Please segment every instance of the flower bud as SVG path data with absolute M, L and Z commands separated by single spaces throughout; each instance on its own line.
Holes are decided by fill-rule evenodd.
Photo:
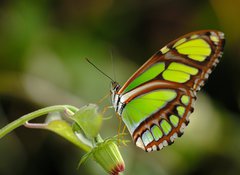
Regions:
M 106 141 L 97 144 L 97 146 L 93 152 L 93 156 L 96 161 L 103 167 L 105 171 L 112 175 L 118 175 L 120 171 L 121 172 L 124 171 L 125 167 L 125 165 L 121 155 L 119 151 L 117 146 L 114 141 L 110 140 L 104 140 Z

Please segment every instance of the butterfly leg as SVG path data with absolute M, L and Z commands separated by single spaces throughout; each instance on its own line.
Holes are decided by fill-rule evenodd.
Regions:
M 119 121 L 118 128 L 118 145 L 120 145 L 120 138 L 121 140 L 120 135 L 122 125 L 122 121 L 121 117 L 117 114 L 116 115 Z
M 117 138 L 118 142 L 118 145 L 120 145 L 120 143 L 123 143 L 125 146 L 127 141 L 128 143 L 128 140 L 124 140 L 125 131 L 126 129 L 126 125 L 124 125 L 121 117 L 117 114 L 117 117 L 119 121 L 118 130 L 118 135 L 117 136 L 118 140 Z
M 110 93 L 108 93 L 108 94 L 101 98 L 97 103 L 98 105 L 102 103 L 104 100 L 110 96 Z
M 105 106 L 101 112 L 101 115 L 104 115 L 107 111 L 107 110 L 111 108 L 111 106 Z

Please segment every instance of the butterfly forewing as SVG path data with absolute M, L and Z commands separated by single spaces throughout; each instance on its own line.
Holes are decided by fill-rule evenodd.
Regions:
M 148 152 L 161 149 L 166 146 L 174 142 L 174 139 L 182 135 L 184 129 L 189 122 L 189 116 L 193 109 L 193 103 L 196 99 L 196 93 L 203 85 L 208 76 L 219 61 L 218 59 L 222 54 L 224 43 L 224 36 L 222 32 L 210 30 L 208 31 L 200 31 L 191 33 L 183 36 L 167 45 L 161 49 L 155 54 L 129 78 L 122 88 L 115 92 L 114 97 L 117 97 L 114 102 L 117 106 L 117 111 L 121 116 L 137 146 Z
M 143 65 L 134 73 L 119 91 L 119 94 L 125 93 L 137 87 L 143 83 L 150 81 L 155 78 L 164 80 L 176 83 L 185 84 L 190 88 L 194 90 L 199 90 L 200 86 L 202 86 L 204 82 L 207 78 L 213 67 L 219 62 L 218 58 L 222 55 L 222 52 L 224 44 L 224 35 L 222 32 L 211 30 L 213 31 L 209 31 L 201 31 L 193 32 L 183 36 L 172 42 L 167 45 L 161 49 L 155 54 Z M 156 66 L 157 62 L 159 64 Z

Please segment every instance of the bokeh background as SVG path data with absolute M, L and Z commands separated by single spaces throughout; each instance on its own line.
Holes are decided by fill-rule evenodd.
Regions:
M 58 0 L 14 0 L 10 1 L 0 0 L 0 128 L 23 115 L 37 109 L 51 105 L 62 104 L 70 104 L 80 107 L 85 104 L 98 102 L 102 97 L 109 93 L 110 81 L 85 61 L 85 57 L 89 58 L 102 70 L 122 84 L 126 81 L 128 77 L 154 53 L 170 41 L 182 35 L 195 30 L 208 29 L 217 29 L 224 32 L 227 40 L 223 58 L 209 79 L 208 83 L 198 95 L 194 114 L 190 117 L 191 123 L 185 130 L 185 134 L 172 145 L 159 152 L 145 153 L 131 143 L 126 147 L 120 147 L 126 166 L 125 175 L 201 175 L 235 175 L 240 174 L 240 51 L 240 0 L 204 0 L 200 1 L 186 0 L 123 0 L 119 1 L 109 0 Z M 65 140 L 54 134 L 46 131 L 29 129 L 21 127 L 14 132 L 0 140 L 0 175 L 7 175 L 70 175 L 97 175 L 106 173 L 94 162 L 90 160 L 77 171 L 77 164 L 84 152 Z M 116 135 L 119 121 L 111 110 L 108 114 L 114 116 L 109 120 L 104 120 L 101 133 L 104 138 Z M 110 100 L 106 100 L 101 106 L 110 105 Z

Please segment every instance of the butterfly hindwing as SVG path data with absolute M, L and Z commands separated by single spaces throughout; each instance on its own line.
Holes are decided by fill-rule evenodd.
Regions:
M 170 85 L 167 87 L 161 86 L 155 86 L 154 89 L 150 89 L 144 93 L 137 96 L 128 103 L 125 107 L 122 112 L 122 119 L 126 125 L 134 140 L 137 146 L 147 151 L 159 150 L 168 145 L 173 143 L 174 139 L 183 134 L 183 130 L 189 121 L 189 115 L 193 110 L 192 106 L 195 98 L 191 92 L 184 89 L 177 89 Z

